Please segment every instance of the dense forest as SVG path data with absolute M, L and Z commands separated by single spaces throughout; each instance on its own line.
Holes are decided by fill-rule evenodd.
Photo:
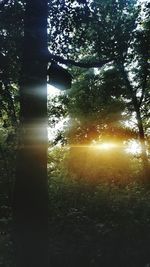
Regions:
M 0 0 L 0 7 L 0 267 L 78 267 L 146 267 L 150 266 L 150 127 L 150 0 Z

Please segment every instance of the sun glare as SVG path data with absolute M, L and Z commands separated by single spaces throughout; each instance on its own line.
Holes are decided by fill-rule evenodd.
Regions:
M 61 91 L 57 88 L 53 86 L 49 85 L 47 85 L 47 92 L 49 97 L 53 97 L 61 94 Z
M 131 141 L 128 145 L 126 149 L 125 149 L 127 153 L 136 154 L 140 154 L 141 152 L 141 148 L 138 142 L 136 141 Z
M 139 142 L 135 141 L 130 141 L 128 144 L 124 145 L 123 145 L 119 148 L 123 148 L 124 152 L 135 155 L 141 153 L 141 148 Z M 97 149 L 103 151 L 109 151 L 114 149 L 120 146 L 118 145 L 120 144 L 108 142 L 98 143 L 94 142 L 94 145 L 92 142 L 91 146 L 95 149 Z
M 97 148 L 103 150 L 109 150 L 115 147 L 116 147 L 116 145 L 111 143 L 103 143 L 98 145 L 97 144 Z
M 113 143 L 102 143 L 100 144 L 96 144 L 93 146 L 97 149 L 102 150 L 107 150 L 105 151 L 112 149 L 116 147 L 117 145 Z

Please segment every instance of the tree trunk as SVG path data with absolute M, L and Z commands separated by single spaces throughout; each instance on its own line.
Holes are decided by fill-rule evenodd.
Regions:
M 19 145 L 17 161 L 16 178 L 14 190 L 13 205 L 14 227 L 14 236 L 16 247 L 17 267 L 38 267 L 48 267 L 48 197 L 47 174 L 47 82 L 46 78 L 47 68 L 47 64 L 44 60 L 44 56 L 47 51 L 47 0 L 26 0 L 26 7 L 24 23 L 24 47 L 20 91 L 20 120 L 19 141 Z
M 132 86 L 129 80 L 126 72 L 124 68 L 124 66 L 119 66 L 119 69 L 124 80 L 125 84 L 127 88 L 130 93 L 132 100 L 132 101 L 136 115 L 138 129 L 139 135 L 139 139 L 141 147 L 141 157 L 143 161 L 144 172 L 145 174 L 144 176 L 147 181 L 148 175 L 149 170 L 148 172 L 149 167 L 148 164 L 148 160 L 146 151 L 145 136 L 143 125 L 140 108 L 137 98 L 135 94 Z

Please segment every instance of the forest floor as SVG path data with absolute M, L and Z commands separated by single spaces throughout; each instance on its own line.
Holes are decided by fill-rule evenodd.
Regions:
M 52 186 L 50 190 L 49 228 L 50 252 L 50 266 L 53 267 L 116 267 L 150 267 L 150 190 L 135 184 L 131 186 L 119 187 L 102 186 L 93 187 L 77 185 L 73 186 L 61 184 L 57 189 Z M 13 247 L 11 237 L 10 218 L 3 215 L 0 219 L 0 267 L 13 267 Z
M 67 267 L 107 267 L 111 266 L 116 267 L 146 267 L 150 266 L 150 191 L 140 185 L 132 184 L 133 185 L 120 186 L 100 185 L 93 187 L 88 185 L 71 187 L 65 186 L 60 186 L 58 195 L 51 199 L 50 241 L 50 252 L 51 266 L 56 267 L 62 266 Z

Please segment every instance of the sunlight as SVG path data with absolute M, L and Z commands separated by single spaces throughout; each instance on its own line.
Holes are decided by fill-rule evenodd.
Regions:
M 106 150 L 110 150 L 118 146 L 116 145 L 118 144 L 112 143 L 103 143 L 99 144 L 95 144 L 94 147 L 97 149 L 104 150 L 108 151 Z
M 124 150 L 128 153 L 135 154 L 140 154 L 141 153 L 141 149 L 140 144 L 136 141 L 130 141 L 129 144 L 128 144 L 126 149 Z
M 103 151 L 109 151 L 114 149 L 118 147 L 122 148 L 124 151 L 124 152 L 135 155 L 141 153 L 141 147 L 138 141 L 134 140 L 132 140 L 126 144 L 122 145 L 120 143 L 120 145 L 116 142 L 117 143 L 108 142 L 96 143 L 98 142 L 93 142 L 91 143 L 93 144 L 89 145 L 95 149 Z
M 54 140 L 54 139 L 57 135 L 58 130 L 62 130 L 63 129 L 64 121 L 65 120 L 61 120 L 53 127 L 47 127 L 48 139 L 50 141 Z M 63 93 L 57 88 L 51 85 L 47 84 L 47 91 L 48 99 L 50 99 L 54 97 L 58 96 Z
M 47 84 L 47 89 L 48 97 L 53 97 L 61 94 L 61 91 L 57 88 L 51 85 Z

